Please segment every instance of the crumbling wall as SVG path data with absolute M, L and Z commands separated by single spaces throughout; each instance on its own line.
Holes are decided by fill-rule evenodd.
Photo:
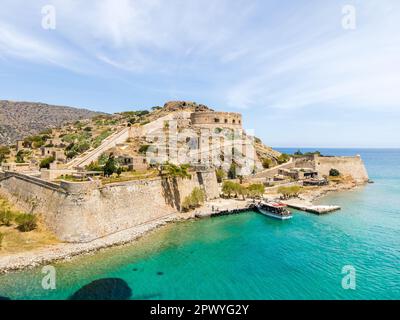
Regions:
M 325 176 L 329 176 L 330 169 L 337 169 L 341 174 L 346 176 L 349 175 L 359 183 L 365 182 L 369 179 L 367 171 L 363 161 L 360 156 L 348 157 L 325 157 L 315 156 L 315 170 L 319 172 L 320 175 Z

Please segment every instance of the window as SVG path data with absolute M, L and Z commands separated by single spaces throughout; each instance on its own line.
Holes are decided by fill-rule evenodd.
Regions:
M 214 120 L 215 123 L 219 123 L 220 121 L 220 119 L 216 118 Z
M 233 118 L 232 123 L 235 124 L 236 122 L 235 118 L 234 120 Z
M 228 123 L 228 119 L 225 119 L 225 123 Z

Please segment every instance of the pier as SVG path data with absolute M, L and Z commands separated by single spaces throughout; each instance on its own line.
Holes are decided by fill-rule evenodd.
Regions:
M 194 212 L 194 217 L 198 218 L 209 217 L 213 217 L 238 214 L 251 210 L 254 210 L 255 206 L 252 200 L 243 200 L 245 201 L 230 199 L 219 199 L 212 201 L 208 202 L 205 206 L 199 209 Z
M 298 210 L 306 212 L 313 213 L 319 215 L 341 210 L 341 206 L 331 205 L 312 205 L 302 204 L 286 203 L 288 207 Z

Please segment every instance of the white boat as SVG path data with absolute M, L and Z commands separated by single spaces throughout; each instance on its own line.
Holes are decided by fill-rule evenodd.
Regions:
M 281 220 L 287 220 L 292 218 L 292 216 L 291 212 L 287 209 L 287 205 L 277 202 L 267 202 L 263 201 L 256 205 L 257 208 L 259 212 L 266 216 Z

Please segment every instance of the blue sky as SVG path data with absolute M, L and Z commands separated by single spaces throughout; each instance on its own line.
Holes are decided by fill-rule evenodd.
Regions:
M 400 0 L 329 1 L 235 0 L 168 0 L 38 1 L 2 0 L 0 12 L 0 99 L 34 101 L 82 107 L 111 113 L 124 110 L 139 109 L 160 105 L 169 100 L 190 100 L 206 104 L 218 110 L 243 112 L 246 128 L 251 129 L 269 145 L 278 146 L 361 147 L 400 147 Z M 51 4 L 56 10 L 56 30 L 42 29 L 42 6 Z M 342 27 L 343 5 L 352 5 L 356 10 L 356 28 L 350 31 Z

